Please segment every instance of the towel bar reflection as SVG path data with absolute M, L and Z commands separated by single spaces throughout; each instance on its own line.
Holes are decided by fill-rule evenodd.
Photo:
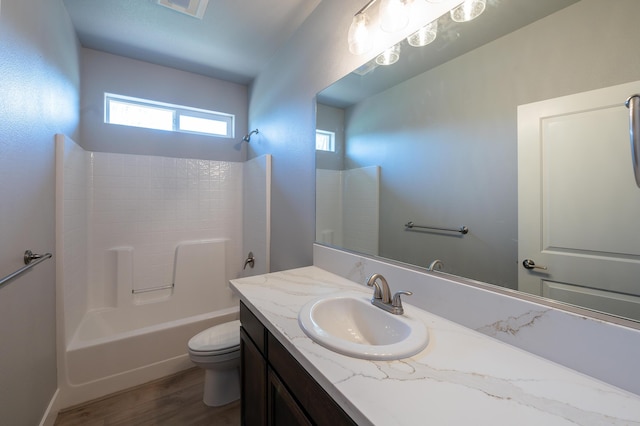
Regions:
M 424 226 L 416 225 L 412 222 L 410 221 L 404 225 L 406 228 L 410 229 L 417 228 L 444 231 L 458 232 L 462 234 L 466 234 L 469 232 L 469 228 L 466 226 L 462 226 L 459 228 L 444 228 L 440 227 Z
M 0 288 L 6 284 L 13 279 L 47 259 L 52 257 L 52 253 L 47 253 L 43 255 L 38 254 L 34 254 L 31 250 L 26 250 L 23 257 L 25 266 L 6 276 L 0 279 Z
M 136 294 L 149 292 L 168 289 L 173 289 L 175 285 L 173 282 L 172 284 L 161 286 L 147 288 L 139 289 L 132 289 L 132 294 Z

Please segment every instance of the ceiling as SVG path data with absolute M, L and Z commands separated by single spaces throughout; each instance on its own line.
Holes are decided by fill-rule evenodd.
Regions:
M 277 50 L 295 31 L 313 11 L 321 0 L 210 0 L 202 20 L 158 5 L 156 0 L 63 0 L 82 46 L 88 48 L 243 84 L 250 83 L 264 65 Z

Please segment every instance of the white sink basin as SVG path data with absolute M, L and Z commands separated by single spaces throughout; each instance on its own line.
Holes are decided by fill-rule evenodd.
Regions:
M 429 337 L 427 329 L 423 322 L 411 318 L 404 315 L 394 315 L 372 305 L 369 297 L 358 294 L 341 294 L 315 300 L 304 305 L 298 316 L 298 321 L 302 329 L 312 340 L 329 349 L 348 356 L 372 360 L 390 360 L 406 358 L 416 354 L 426 347 Z

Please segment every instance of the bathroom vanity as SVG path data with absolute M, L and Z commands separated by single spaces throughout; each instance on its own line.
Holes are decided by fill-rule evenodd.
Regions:
M 640 424 L 640 397 L 412 306 L 409 299 L 405 303 L 405 315 L 424 322 L 429 332 L 429 342 L 425 349 L 411 357 L 397 360 L 375 361 L 342 355 L 313 342 L 299 326 L 298 316 L 303 306 L 315 299 L 346 293 L 358 293 L 370 297 L 371 289 L 313 266 L 230 281 L 231 286 L 241 298 L 241 323 L 243 424 L 349 424 L 368 425 L 477 424 L 561 425 L 568 424 Z M 389 281 L 389 285 L 396 291 L 401 284 Z
M 309 424 L 356 425 L 349 417 L 295 359 L 251 311 L 242 301 L 240 304 L 241 332 L 242 424 L 249 425 L 257 425 L 272 424 L 276 425 Z

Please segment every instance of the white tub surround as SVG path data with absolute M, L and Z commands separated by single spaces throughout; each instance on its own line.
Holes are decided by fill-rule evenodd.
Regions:
M 379 220 L 380 166 L 370 166 L 345 170 L 336 170 L 316 169 L 316 240 L 326 244 L 349 247 L 360 252 L 378 256 L 379 248 Z
M 56 249 L 58 393 L 54 411 L 155 379 L 194 366 L 187 354 L 187 341 L 201 330 L 238 318 L 238 300 L 228 286 L 228 281 L 242 272 L 243 210 L 242 199 L 244 183 L 249 188 L 259 185 L 268 194 L 266 159 L 260 158 L 246 182 L 243 173 L 246 164 L 222 161 L 89 152 L 64 135 L 56 135 Z M 261 264 L 268 258 L 266 238 L 259 255 Z M 251 232 L 259 233 L 262 222 L 249 217 L 255 224 Z M 250 207 L 264 214 L 264 206 L 259 210 L 261 197 Z
M 168 289 L 162 289 L 133 294 L 131 289 L 132 263 L 130 250 L 122 250 L 117 253 L 114 267 L 117 284 L 115 284 L 117 306 L 87 311 L 65 351 L 62 365 L 64 382 L 58 383 L 62 391 L 61 400 L 65 407 L 92 399 L 194 366 L 187 355 L 187 342 L 193 336 L 209 327 L 238 319 L 238 300 L 228 286 L 225 264 L 227 239 L 184 242 L 176 247 L 175 261 L 174 286 Z
M 431 342 L 423 351 L 412 357 L 396 361 L 371 361 L 342 356 L 315 343 L 299 328 L 297 315 L 303 305 L 318 297 L 346 291 L 370 294 L 370 289 L 313 266 L 230 281 L 232 288 L 274 335 L 358 424 L 402 425 L 445 424 L 509 424 L 528 425 L 611 424 L 640 425 L 640 397 L 564 367 L 422 310 L 410 309 L 413 315 L 428 325 Z M 392 291 L 403 290 L 401 283 L 390 281 Z M 404 305 L 411 305 L 408 297 Z

